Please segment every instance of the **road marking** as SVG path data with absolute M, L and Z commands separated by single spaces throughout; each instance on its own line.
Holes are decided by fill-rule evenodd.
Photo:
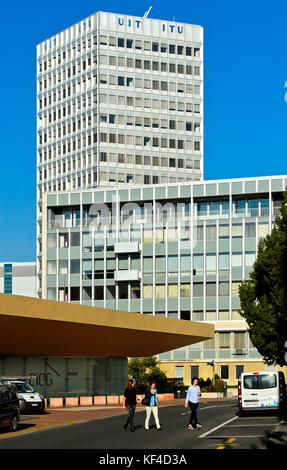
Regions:
M 253 437 L 261 438 L 266 436 L 264 435 L 240 435 L 238 434 L 233 436 L 228 435 L 210 436 L 205 438 L 208 439 L 227 439 L 231 437 L 234 437 L 239 438 L 237 437 L 244 438 L 255 438 Z M 203 436 L 198 436 L 201 437 Z
M 36 428 L 34 427 L 29 428 L 21 430 L 14 432 L 8 432 L 3 435 L 4 436 L 0 435 L 0 440 L 5 438 L 8 437 L 15 437 L 21 434 L 23 434 L 29 432 L 35 432 L 43 430 L 50 428 L 58 427 L 60 426 L 64 426 L 77 423 L 77 421 L 68 421 L 70 422 L 61 423 L 52 425 L 40 426 Z
M 226 442 L 222 443 L 218 443 L 210 444 L 206 447 L 216 447 L 216 449 L 222 449 L 236 447 L 238 447 L 242 444 L 238 443 L 234 443 L 234 441 L 237 439 L 235 438 L 228 438 Z
M 239 416 L 235 416 L 235 417 L 227 421 L 226 421 L 218 426 L 214 428 L 213 428 L 209 431 L 208 431 L 205 433 L 197 437 L 202 438 L 203 438 L 208 435 L 219 429 L 229 423 L 239 418 L 237 417 Z M 228 435 L 227 437 L 229 437 Z
M 273 423 L 266 424 L 268 423 L 264 424 L 244 424 L 228 425 L 225 426 L 229 427 L 255 427 L 259 426 L 257 427 L 264 426 L 262 427 L 266 426 L 264 427 L 273 426 L 277 426 L 277 424 L 275 423 L 271 424 Z
M 208 408 L 218 407 L 215 405 L 210 405 L 212 406 L 208 406 L 203 408 L 198 408 L 197 412 L 204 410 Z M 190 414 L 191 412 L 192 411 L 188 411 L 180 414 L 183 415 Z

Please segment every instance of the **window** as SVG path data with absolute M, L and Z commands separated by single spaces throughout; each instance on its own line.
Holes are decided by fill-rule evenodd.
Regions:
M 229 282 L 227 281 L 220 281 L 219 284 L 219 295 L 222 296 L 229 296 Z
M 171 45 L 170 43 L 169 48 L 169 53 L 171 54 L 175 54 L 175 45 Z
M 216 271 L 216 254 L 207 254 L 206 257 L 206 272 L 209 273 L 215 273 Z
M 124 86 L 124 77 L 119 76 L 118 79 L 118 85 L 120 86 Z
M 207 225 L 206 228 L 206 240 L 215 240 L 216 238 L 216 226 L 215 224 L 213 225 Z
M 255 238 L 256 234 L 256 227 L 255 223 L 246 223 L 245 226 L 245 237 L 248 238 Z
M 203 349 L 206 350 L 211 350 L 215 349 L 215 339 L 213 338 L 208 340 L 207 340 L 203 342 Z
M 232 255 L 232 267 L 242 267 L 242 252 L 233 252 Z
M 184 378 L 184 366 L 175 366 L 175 378 L 185 379 Z
M 71 287 L 70 296 L 70 300 L 73 301 L 79 301 L 80 299 L 80 287 Z
M 124 39 L 120 38 L 118 38 L 118 47 L 124 47 Z
M 242 365 L 236 365 L 236 379 L 239 379 L 241 374 L 244 373 L 244 366 Z
M 256 253 L 254 252 L 245 252 L 245 266 L 248 267 L 254 266 L 253 265 L 256 259 Z
M 169 284 L 168 287 L 168 297 L 171 298 L 177 298 L 178 296 L 178 285 L 176 284 Z
M 153 286 L 151 285 L 144 285 L 143 288 L 143 298 L 146 299 L 152 299 L 153 297 Z
M 229 269 L 229 253 L 219 253 L 219 270 L 223 271 L 223 270 L 225 271 Z
M 264 238 L 268 235 L 269 231 L 269 226 L 268 222 L 259 222 L 258 227 L 258 238 Z
M 190 284 L 184 284 L 182 283 L 180 287 L 180 296 L 183 297 L 190 297 L 191 295 L 191 288 Z
M 228 239 L 229 237 L 229 225 L 227 224 L 220 224 L 219 227 L 219 238 L 222 239 Z
M 215 297 L 216 295 L 216 283 L 214 282 L 210 282 L 206 283 L 206 296 L 211 296 Z
M 237 349 L 245 349 L 246 347 L 246 337 L 245 332 L 235 332 L 234 335 L 234 348 Z
M 219 338 L 219 348 L 222 349 L 229 349 L 230 347 L 230 333 L 228 332 L 220 332 L 219 334 L 218 332 Z
M 203 255 L 201 254 L 194 254 L 193 257 L 193 266 L 196 275 L 202 273 L 203 273 Z
M 238 291 L 240 284 L 241 286 L 241 281 L 232 281 L 232 296 L 238 296 Z
M 194 283 L 193 286 L 193 297 L 203 297 L 203 283 Z
M 240 224 L 234 223 L 236 224 L 232 224 L 232 238 L 242 238 L 243 232 L 243 228 L 241 222 Z
M 221 366 L 221 379 L 229 379 L 229 366 Z
M 177 276 L 178 272 L 178 256 L 176 255 L 168 255 L 168 275 L 171 276 Z

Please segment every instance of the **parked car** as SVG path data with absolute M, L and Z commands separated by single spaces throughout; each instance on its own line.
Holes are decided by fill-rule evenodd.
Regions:
M 13 385 L 3 384 L 0 380 L 0 427 L 9 427 L 12 432 L 17 431 L 18 427 L 18 423 L 20 419 L 20 413 L 19 402 L 16 391 L 16 389 Z
M 238 404 L 240 413 L 242 414 L 246 411 L 266 410 L 270 409 L 279 410 L 285 409 L 287 401 L 285 378 L 283 372 L 252 372 L 248 373 L 242 373 L 238 383 Z
M 2 382 L 15 386 L 17 394 L 19 401 L 20 412 L 22 413 L 34 411 L 43 412 L 45 408 L 45 404 L 44 397 L 39 393 L 34 390 L 32 386 L 27 383 L 23 379 L 11 378 L 1 378 Z

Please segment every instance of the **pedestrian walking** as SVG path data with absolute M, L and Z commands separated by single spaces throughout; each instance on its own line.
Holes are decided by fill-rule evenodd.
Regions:
M 123 428 L 127 431 L 129 425 L 131 432 L 135 432 L 133 425 L 134 414 L 135 412 L 137 401 L 137 394 L 135 386 L 135 381 L 131 379 L 128 382 L 124 392 L 124 396 L 125 398 L 123 404 L 123 408 L 126 408 L 128 411 L 128 417 L 125 424 L 124 423 Z
M 189 406 L 191 410 L 191 413 L 189 422 L 188 429 L 192 430 L 193 429 L 199 429 L 202 425 L 198 423 L 197 414 L 197 410 L 199 402 L 199 398 L 198 398 L 201 394 L 199 385 L 198 384 L 198 378 L 194 377 L 191 382 L 191 386 L 189 386 L 188 391 L 186 397 L 185 407 L 187 408 Z
M 150 388 L 147 392 L 145 397 L 146 399 L 146 410 L 145 429 L 149 431 L 149 424 L 151 413 L 152 413 L 154 417 L 157 430 L 159 431 L 161 430 L 161 426 L 159 422 L 158 413 L 158 397 L 157 393 L 156 384 L 152 383 Z

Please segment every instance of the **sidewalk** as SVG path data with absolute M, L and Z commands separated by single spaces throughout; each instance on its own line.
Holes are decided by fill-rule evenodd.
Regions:
M 118 415 L 126 415 L 127 411 L 121 405 L 104 405 L 102 406 L 70 407 L 56 408 L 51 409 L 47 408 L 43 414 L 31 415 L 21 415 L 19 426 L 19 431 L 15 434 L 26 432 L 73 424 L 103 418 L 107 418 Z M 185 399 L 176 399 L 169 401 L 164 401 L 158 406 L 162 407 L 171 406 L 176 406 L 180 405 L 184 407 Z M 233 398 L 215 398 L 211 399 L 200 399 L 200 402 L 230 401 L 235 399 Z M 139 404 L 137 407 L 137 411 L 145 410 L 145 406 Z M 4 432 L 0 432 L 0 437 L 4 436 Z

